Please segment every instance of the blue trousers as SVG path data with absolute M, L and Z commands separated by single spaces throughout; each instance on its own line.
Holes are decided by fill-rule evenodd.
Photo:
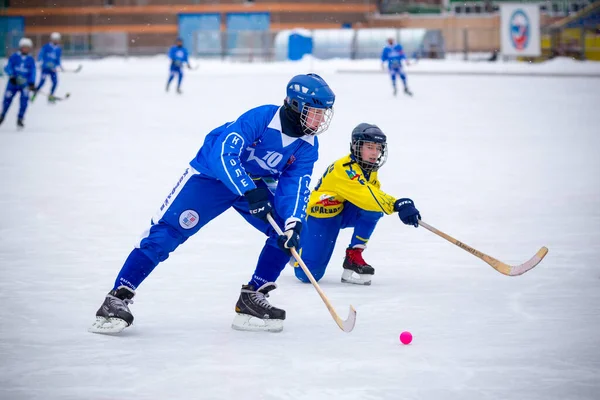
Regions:
M 302 231 L 301 242 L 301 257 L 314 277 L 317 281 L 323 277 L 333 252 L 340 230 L 346 228 L 355 228 L 349 247 L 353 247 L 357 245 L 366 245 L 372 234 L 379 220 L 383 216 L 383 212 L 366 211 L 346 201 L 343 211 L 336 216 L 327 218 L 317 218 L 309 216 L 306 223 L 306 231 Z M 294 269 L 296 277 L 303 282 L 310 282 L 303 270 L 298 267 Z
M 183 77 L 183 71 L 181 67 L 177 67 L 173 66 L 170 68 L 170 72 L 167 85 L 167 89 L 169 87 L 176 74 L 178 75 L 178 82 L 177 87 L 180 88 Z
M 397 67 L 393 67 L 389 68 L 389 71 L 392 82 L 393 87 L 395 88 L 396 86 L 396 80 L 397 76 L 401 79 L 404 87 L 406 87 L 407 82 L 406 81 L 406 76 L 401 65 Z
M 250 215 L 247 202 L 244 197 L 233 193 L 220 181 L 202 175 L 188 166 L 164 201 L 138 245 L 130 254 L 116 279 L 114 288 L 125 285 L 135 290 L 159 263 L 167 259 L 172 252 L 209 222 L 228 209 L 232 207 L 253 226 L 268 237 L 261 253 L 253 275 L 249 283 L 257 288 L 268 282 L 275 282 L 289 260 L 289 256 L 277 246 L 278 235 L 268 223 Z M 274 212 L 274 218 L 281 227 L 284 221 Z M 257 186 L 266 185 L 260 181 L 256 181 Z M 272 197 L 270 203 L 275 204 Z
M 5 92 L 3 100 L 3 106 L 2 113 L 3 117 L 8 111 L 16 94 L 20 92 L 20 106 L 18 115 L 18 119 L 23 119 L 28 106 L 29 96 L 29 92 L 28 88 L 24 85 L 14 85 L 8 82 Z
M 40 81 L 36 89 L 37 90 L 39 90 L 45 83 L 47 76 L 51 76 L 50 77 L 52 84 L 50 95 L 54 95 L 57 85 L 58 82 L 57 75 L 56 71 L 49 69 L 42 69 Z

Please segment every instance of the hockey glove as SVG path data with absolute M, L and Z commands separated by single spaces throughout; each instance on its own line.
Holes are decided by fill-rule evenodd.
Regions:
M 291 256 L 290 248 L 298 248 L 300 244 L 300 234 L 302 230 L 302 223 L 298 221 L 294 221 L 287 224 L 285 228 L 284 234 L 279 236 L 277 242 L 279 247 L 287 254 Z
M 249 211 L 251 215 L 265 221 L 267 220 L 267 216 L 272 210 L 272 206 L 269 199 L 269 190 L 263 187 L 260 187 L 247 191 L 244 195 L 249 205 Z
M 394 205 L 394 209 L 398 214 L 400 219 L 404 224 L 408 225 L 412 225 L 415 227 L 419 226 L 418 222 L 421 218 L 419 211 L 415 208 L 414 203 L 411 199 L 405 198 L 396 200 Z
M 12 76 L 9 78 L 9 82 L 13 85 L 17 85 L 17 78 L 13 76 Z
M 28 85 L 28 89 L 33 92 L 35 93 L 35 84 L 32 83 Z

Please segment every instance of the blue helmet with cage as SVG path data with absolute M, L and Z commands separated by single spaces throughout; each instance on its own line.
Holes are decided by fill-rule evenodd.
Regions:
M 361 123 L 354 128 L 352 132 L 350 150 L 354 159 L 365 172 L 377 171 L 387 161 L 387 137 L 378 126 L 366 123 Z M 366 143 L 373 143 L 378 145 L 379 155 L 376 160 L 368 160 L 363 157 L 362 153 L 363 145 Z
M 308 135 L 317 135 L 325 131 L 329 126 L 333 113 L 333 105 L 335 101 L 335 95 L 329 86 L 318 74 L 307 74 L 297 75 L 290 80 L 287 86 L 287 93 L 286 102 L 291 109 L 300 115 L 300 122 L 304 133 Z

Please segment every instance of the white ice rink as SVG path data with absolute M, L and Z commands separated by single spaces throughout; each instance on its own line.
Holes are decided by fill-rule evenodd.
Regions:
M 398 197 L 412 197 L 426 222 L 488 254 L 512 265 L 526 261 L 544 244 L 551 251 L 543 262 L 522 277 L 504 277 L 480 260 L 427 231 L 402 225 L 395 214 L 381 220 L 364 258 L 377 269 L 371 288 L 340 284 L 342 256 L 351 232 L 343 232 L 321 286 L 344 319 L 350 303 L 358 310 L 357 326 L 349 335 L 338 329 L 312 286 L 299 283 L 287 267 L 270 301 L 288 312 L 282 334 L 237 332 L 230 328 L 240 285 L 249 280 L 264 239 L 233 211 L 225 213 L 182 246 L 141 285 L 132 308 L 136 323 L 117 338 L 86 332 L 132 246 L 210 130 L 256 105 L 282 103 L 286 82 L 296 73 L 309 72 L 310 64 L 227 65 L 203 63 L 200 69 L 186 74 L 182 95 L 163 92 L 169 62 L 160 59 L 85 61 L 81 74 L 62 74 L 57 94 L 72 93 L 71 100 L 50 106 L 40 96 L 27 112 L 24 131 L 16 132 L 16 101 L 0 129 L 0 400 L 216 399 L 471 400 L 590 400 L 600 398 L 600 78 L 576 78 L 408 75 L 415 98 L 393 97 L 386 74 L 338 74 L 332 65 L 315 62 L 311 67 L 328 81 L 337 96 L 332 126 L 320 139 L 320 159 L 314 169 L 313 185 L 329 163 L 347 153 L 351 129 L 360 122 L 376 123 L 388 134 L 389 158 L 380 175 L 384 190 Z M 400 345 L 397 335 L 406 329 L 415 335 L 411 346 Z

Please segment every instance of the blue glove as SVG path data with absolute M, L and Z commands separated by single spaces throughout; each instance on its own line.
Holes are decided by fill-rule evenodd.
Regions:
M 284 234 L 279 236 L 277 242 L 279 247 L 286 253 L 291 256 L 290 248 L 298 248 L 300 244 L 300 234 L 302 230 L 302 223 L 298 221 L 295 221 L 287 224 L 285 229 Z
M 249 205 L 249 211 L 251 215 L 265 221 L 267 220 L 267 216 L 272 210 L 272 206 L 269 199 L 269 192 L 267 188 L 261 187 L 257 187 L 259 188 L 252 189 L 246 192 L 244 195 Z
M 411 199 L 405 198 L 396 200 L 394 205 L 394 209 L 398 214 L 400 219 L 404 224 L 408 225 L 412 225 L 415 227 L 419 226 L 418 222 L 421 218 L 419 211 L 415 208 L 414 203 Z

